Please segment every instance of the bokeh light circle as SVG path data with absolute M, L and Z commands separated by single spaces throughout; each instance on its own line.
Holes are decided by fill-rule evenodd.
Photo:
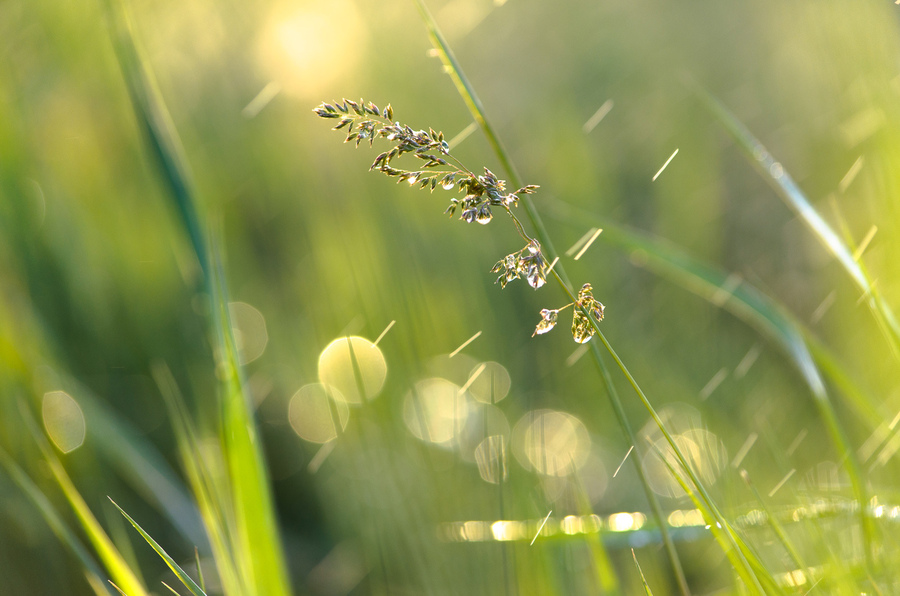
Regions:
M 346 428 L 349 418 L 349 408 L 345 400 L 338 390 L 319 383 L 304 385 L 291 397 L 288 407 L 288 417 L 291 427 L 298 436 L 309 442 L 323 444 L 336 438 L 339 434 L 336 421 L 340 420 L 341 431 Z
M 706 486 L 713 486 L 728 464 L 728 456 L 723 442 L 716 435 L 705 429 L 695 428 L 673 436 L 674 441 L 693 471 Z M 641 462 L 651 490 L 662 496 L 677 498 L 685 496 L 685 492 L 670 470 L 669 465 L 677 471 L 682 469 L 677 457 L 666 439 L 662 438 L 656 440 L 653 448 L 647 451 Z M 665 457 L 665 462 L 661 457 Z
M 450 448 L 457 444 L 457 438 L 466 423 L 469 410 L 469 398 L 465 392 L 461 392 L 459 386 L 445 379 L 439 378 L 431 378 L 417 382 L 414 387 L 404 398 L 402 414 L 404 422 L 411 433 L 420 440 Z
M 462 427 L 458 437 L 459 449 L 459 454 L 462 459 L 469 462 L 475 461 L 475 451 L 479 444 L 490 436 L 503 436 L 508 443 L 510 435 L 510 425 L 505 414 L 498 407 L 474 401 L 469 402 L 466 421 Z
M 536 410 L 527 413 L 517 424 L 513 432 L 513 453 L 517 460 L 523 467 L 548 476 L 566 476 L 578 470 L 586 462 L 591 450 L 591 439 L 585 426 L 577 417 L 564 412 L 552 410 Z
M 231 302 L 228 307 L 239 360 L 242 365 L 258 359 L 264 352 L 268 342 L 268 334 L 265 319 L 261 312 L 249 304 L 242 302 Z
M 496 362 L 489 361 L 476 366 L 470 373 L 467 390 L 475 400 L 488 404 L 498 402 L 508 395 L 511 385 L 510 374 L 504 366 Z
M 376 397 L 383 388 L 387 372 L 387 365 L 382 352 L 376 345 L 363 337 L 354 337 L 336 339 L 324 349 L 319 358 L 318 365 L 318 374 L 320 382 L 337 389 L 343 400 L 351 404 L 361 404 Z
M 482 440 L 474 451 L 474 458 L 478 468 L 479 474 L 484 481 L 494 484 L 498 484 L 508 478 L 507 448 L 506 450 L 507 437 L 502 435 L 491 435 Z
M 64 453 L 68 453 L 80 447 L 84 442 L 86 435 L 86 423 L 82 409 L 74 398 L 64 391 L 52 391 L 43 395 L 41 413 L 44 426 L 48 435 L 57 448 Z

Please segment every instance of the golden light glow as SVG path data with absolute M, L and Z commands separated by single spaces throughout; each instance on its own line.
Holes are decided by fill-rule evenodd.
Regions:
M 546 517 L 523 520 L 507 520 L 485 521 L 478 520 L 447 522 L 440 525 L 437 534 L 442 540 L 450 542 L 522 541 L 534 542 L 536 538 L 562 535 L 575 535 L 596 534 L 602 532 L 604 528 L 603 518 L 595 514 L 583 515 L 567 515 L 560 519 L 553 517 L 551 512 Z M 610 526 L 609 531 L 626 532 L 640 530 L 646 522 L 646 516 L 641 513 L 630 513 L 624 512 L 614 514 L 609 517 L 610 523 L 616 523 L 618 528 Z
M 702 428 L 694 428 L 673 436 L 674 441 L 685 457 L 695 474 L 708 486 L 713 485 L 728 465 L 728 456 L 723 443 L 716 435 Z M 681 471 L 680 463 L 665 438 L 658 438 L 654 443 L 654 447 L 647 452 L 641 462 L 651 488 L 659 495 L 677 498 L 686 494 L 668 467 Z M 666 463 L 660 458 L 660 453 L 666 458 Z
M 669 525 L 674 528 L 685 527 L 705 526 L 706 524 L 701 512 L 697 509 L 692 509 L 690 510 L 676 510 L 670 513 L 667 520 Z
M 568 515 L 561 520 L 561 529 L 564 534 L 571 535 L 582 533 L 582 525 L 580 516 Z
M 494 435 L 486 438 L 476 447 L 474 455 L 475 459 L 481 478 L 487 482 L 497 484 L 502 480 L 508 479 L 508 471 L 506 447 L 506 437 L 499 435 Z
M 332 0 L 326 3 L 310 3 L 298 9 L 296 4 L 286 2 L 276 7 L 259 40 L 258 53 L 259 61 L 271 80 L 276 81 L 287 94 L 307 99 L 321 100 L 321 95 L 330 91 L 337 81 L 344 79 L 354 70 L 362 56 L 366 55 L 366 29 L 354 3 L 344 0 Z
M 229 311 L 232 324 L 232 331 L 234 336 L 240 363 L 246 364 L 260 357 L 264 352 L 268 342 L 268 337 L 265 319 L 260 311 L 245 302 L 230 302 Z
M 68 453 L 80 447 L 84 442 L 86 434 L 86 425 L 83 411 L 74 398 L 63 391 L 53 391 L 45 394 L 42 401 L 42 417 L 44 426 L 48 435 L 57 448 L 64 453 Z
M 493 535 L 491 526 L 487 522 L 479 521 L 468 521 L 463 523 L 462 528 L 462 535 L 466 541 L 478 542 L 490 539 Z
M 583 466 L 589 456 L 591 445 L 590 437 L 583 423 L 575 417 L 564 412 L 549 410 L 537 410 L 528 413 L 518 422 L 513 433 L 513 452 L 520 464 L 524 467 L 549 476 L 566 476 L 576 471 Z
M 524 526 L 521 522 L 500 520 L 495 522 L 491 525 L 491 533 L 495 541 L 507 541 L 520 540 L 525 537 Z
M 405 397 L 403 407 L 403 419 L 407 427 L 414 436 L 424 441 L 449 447 L 457 445 L 457 438 L 466 422 L 469 409 L 467 394 L 460 392 L 457 385 L 443 378 L 431 378 L 416 383 L 413 389 Z
M 640 513 L 627 513 L 623 512 L 610 515 L 608 519 L 608 526 L 611 531 L 618 532 L 634 530 L 640 529 L 644 524 L 647 517 Z
M 380 349 L 366 338 L 354 337 L 336 339 L 324 349 L 319 358 L 318 365 L 318 373 L 320 382 L 337 389 L 343 400 L 351 404 L 360 404 L 375 397 L 381 392 L 386 378 L 387 367 L 385 359 Z
M 498 402 L 508 395 L 511 384 L 510 375 L 506 368 L 497 362 L 486 362 L 470 371 L 470 378 L 468 382 L 468 391 L 475 400 L 488 404 Z
M 338 434 L 336 420 L 339 419 L 341 430 L 345 429 L 349 418 L 349 408 L 344 399 L 336 389 L 327 387 L 321 384 L 309 384 L 300 388 L 290 399 L 288 410 L 288 418 L 291 426 L 295 433 L 303 439 L 313 443 L 323 444 L 336 438 Z
M 504 413 L 498 407 L 469 400 L 466 422 L 461 427 L 458 436 L 459 455 L 464 461 L 477 462 L 476 450 L 486 438 L 493 436 L 503 437 L 503 441 L 508 444 L 510 433 L 510 426 Z

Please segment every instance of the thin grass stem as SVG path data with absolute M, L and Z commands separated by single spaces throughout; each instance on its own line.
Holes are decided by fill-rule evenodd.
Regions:
M 439 29 L 436 22 L 422 0 L 414 0 L 425 24 L 430 40 L 440 56 L 445 68 L 472 116 L 484 133 L 496 156 L 506 172 L 513 187 L 517 188 L 522 186 L 520 177 L 499 138 L 485 116 L 482 104 Z M 655 494 L 650 487 L 640 467 L 639 458 L 634 458 L 635 466 L 641 479 L 642 485 L 660 529 L 670 563 L 681 593 L 685 596 L 689 596 L 690 592 L 681 564 L 666 525 L 666 520 Z M 551 239 L 530 197 L 524 194 L 521 198 L 525 211 L 548 258 L 552 261 L 557 255 Z M 629 443 L 636 446 L 637 441 L 622 405 L 608 375 L 601 374 L 608 391 L 608 395 Z M 561 263 L 551 271 L 573 302 L 577 299 L 569 289 L 571 285 Z M 601 371 L 606 370 L 598 351 L 594 349 L 593 355 Z

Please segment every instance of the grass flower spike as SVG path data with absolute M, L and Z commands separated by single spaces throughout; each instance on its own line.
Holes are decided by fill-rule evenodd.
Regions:
M 320 118 L 339 121 L 332 129 L 346 131 L 345 142 L 355 142 L 357 147 L 365 140 L 372 146 L 377 138 L 392 142 L 394 147 L 377 155 L 370 168 L 386 175 L 433 192 L 439 186 L 446 191 L 455 188 L 465 196 L 451 199 L 445 212 L 452 217 L 459 211 L 460 219 L 468 223 L 488 224 L 493 220 L 495 208 L 505 211 L 526 243 L 522 249 L 508 255 L 494 265 L 490 272 L 499 274 L 496 281 L 504 289 L 509 282 L 523 277 L 532 288 L 537 289 L 545 285 L 550 269 L 540 243 L 528 234 L 513 210 L 518 207 L 519 195 L 535 193 L 539 186 L 527 185 L 507 194 L 505 182 L 485 167 L 483 174 L 477 175 L 450 154 L 450 147 L 442 132 L 418 130 L 395 121 L 392 107 L 388 105 L 383 110 L 372 102 L 345 100 L 340 102 L 322 103 L 313 110 Z M 576 301 L 566 306 L 576 305 L 572 334 L 576 342 L 584 343 L 593 337 L 594 331 L 582 308 L 598 321 L 603 319 L 604 306 L 591 295 L 591 284 L 584 284 Z M 542 318 L 534 334 L 544 334 L 554 328 L 559 310 L 543 309 Z M 423 162 L 418 169 L 395 168 L 394 160 L 408 153 Z

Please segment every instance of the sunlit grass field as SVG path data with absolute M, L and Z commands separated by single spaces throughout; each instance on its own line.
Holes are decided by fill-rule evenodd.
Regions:
M 900 303 L 900 32 L 894 3 L 806 1 L 751 4 L 454 0 L 183 2 L 5 0 L 0 12 L 0 594 L 209 595 L 900 594 L 900 437 L 900 327 L 893 313 Z

